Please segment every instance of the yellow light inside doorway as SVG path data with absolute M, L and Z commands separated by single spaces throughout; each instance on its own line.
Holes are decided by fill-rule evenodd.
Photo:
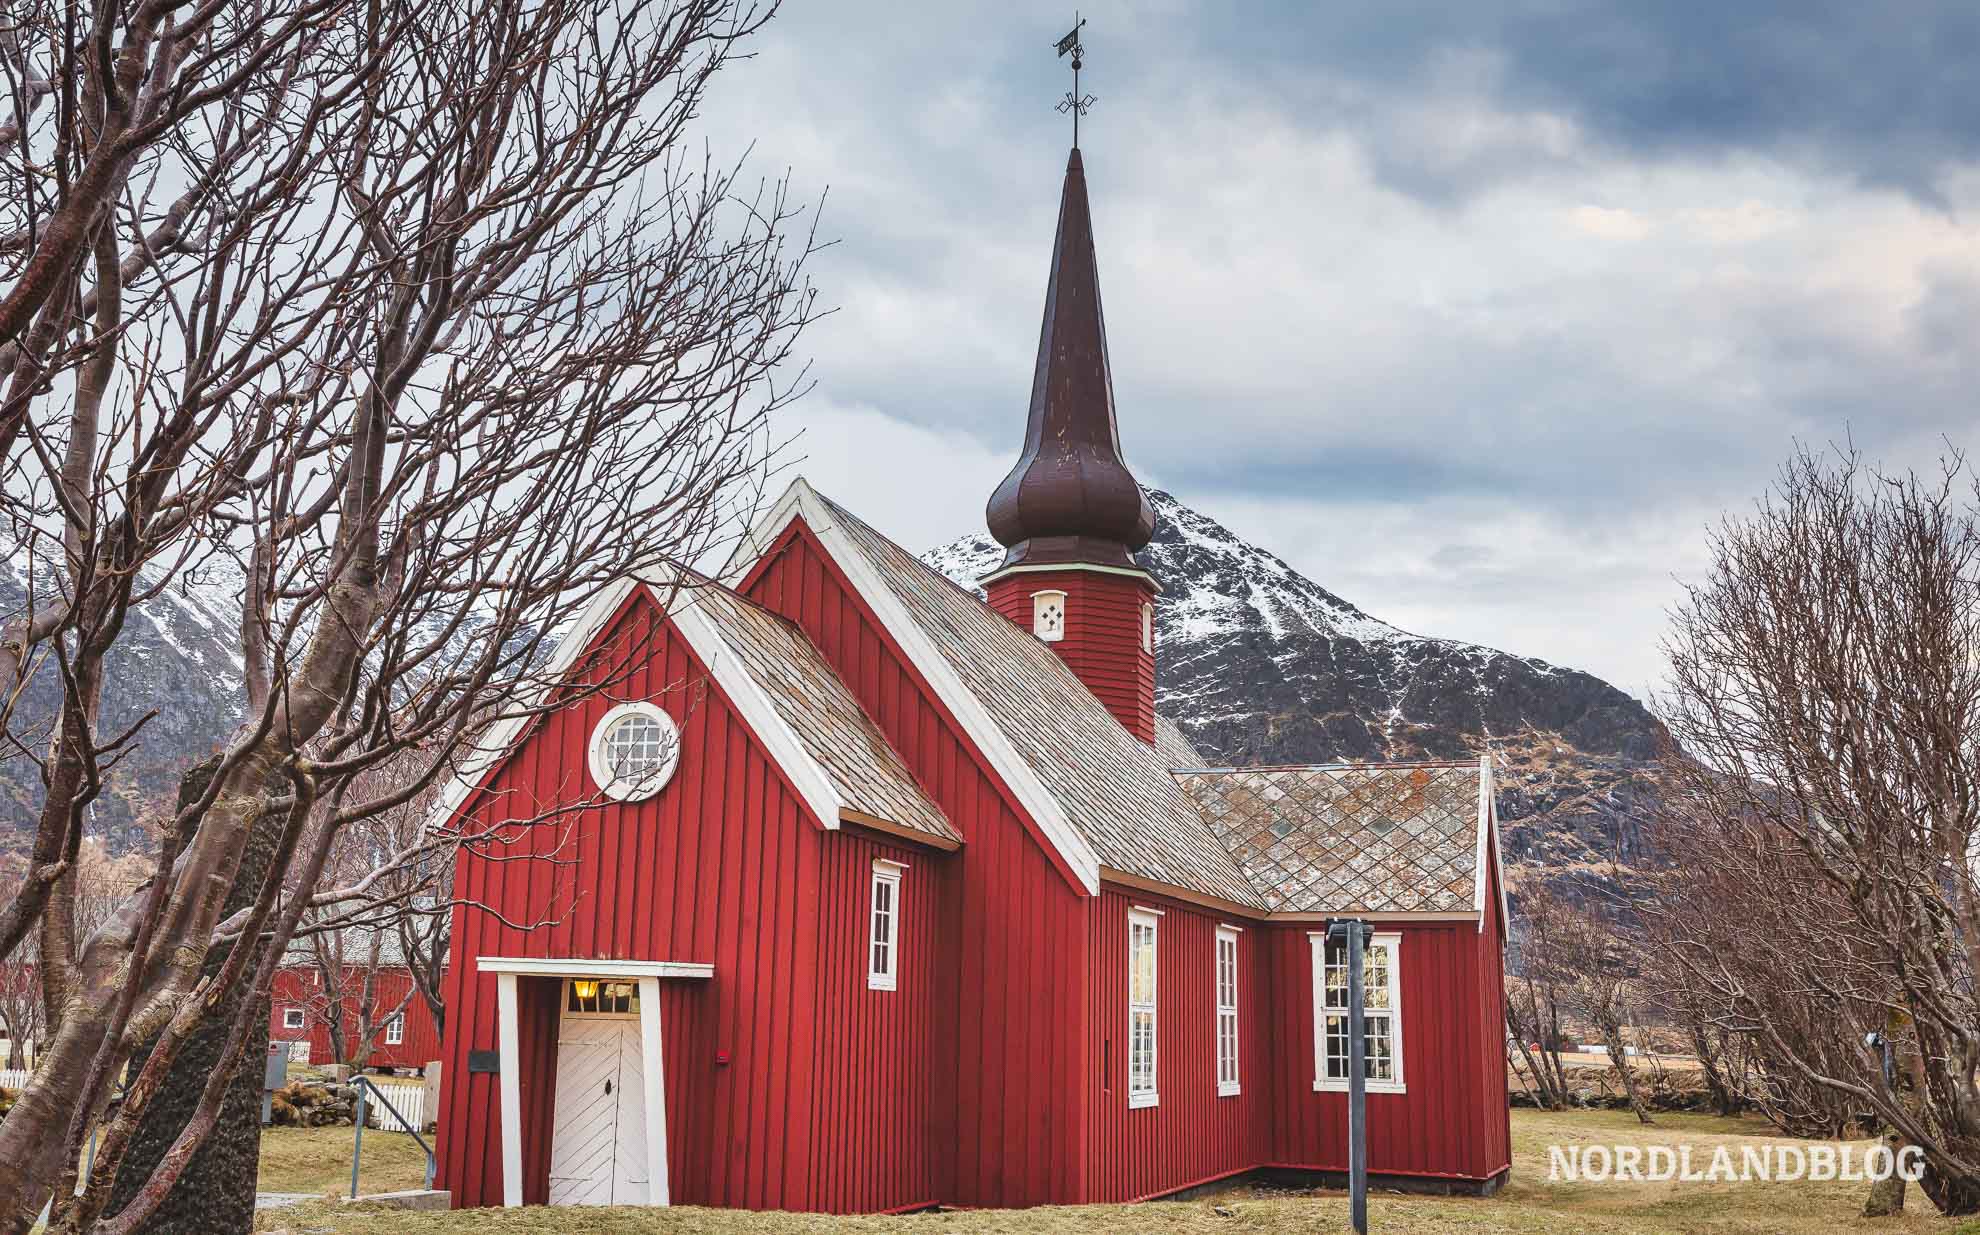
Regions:
M 577 980 L 573 982 L 575 996 L 582 1001 L 591 1001 L 596 999 L 598 992 L 598 982 L 594 980 Z

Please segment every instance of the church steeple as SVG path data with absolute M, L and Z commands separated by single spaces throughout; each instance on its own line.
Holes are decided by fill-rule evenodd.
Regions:
M 1005 559 L 982 583 L 991 606 L 1050 645 L 1115 717 L 1142 741 L 1154 741 L 1154 579 L 1133 560 L 1153 535 L 1154 513 L 1122 456 L 1116 421 L 1091 219 L 1081 155 L 1075 145 L 1066 171 L 1022 455 L 987 503 L 989 531 L 1006 549 Z
M 1146 545 L 1153 531 L 1153 512 L 1122 456 L 1115 413 L 1090 211 L 1080 151 L 1075 146 L 1068 160 L 1042 323 L 1023 452 L 1013 468 L 991 497 L 986 511 L 990 532 L 1008 550 L 999 572 L 1016 567 L 1077 563 L 1133 569 L 1132 553 Z

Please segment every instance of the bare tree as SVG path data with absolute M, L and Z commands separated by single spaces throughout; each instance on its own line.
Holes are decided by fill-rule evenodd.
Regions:
M 409 979 L 401 990 L 389 979 L 405 968 L 396 953 L 396 936 L 379 929 L 349 928 L 307 936 L 304 946 L 316 975 L 307 1009 L 312 1019 L 326 1027 L 335 1061 L 360 1069 L 367 1067 L 392 1021 L 401 1017 L 418 992 Z
M 44 1026 L 37 951 L 31 941 L 12 957 L 0 962 L 0 1031 L 8 1040 L 7 1054 L 0 1066 L 13 1071 L 25 1070 L 28 1065 L 30 1048 L 42 1035 Z
M 52 1232 L 141 1230 L 215 1126 L 231 1072 L 217 1068 L 147 1182 L 114 1213 L 106 1209 L 120 1161 L 190 1034 L 226 1006 L 224 1059 L 239 1059 L 298 925 L 336 929 L 404 906 L 402 871 L 431 871 L 462 838 L 425 832 L 358 878 L 324 878 L 344 830 L 415 799 L 484 755 L 474 745 L 494 718 L 528 719 L 618 681 L 590 664 L 559 683 L 542 678 L 548 644 L 609 583 L 630 573 L 671 580 L 745 525 L 770 453 L 765 417 L 803 388 L 802 372 L 778 380 L 814 304 L 801 270 L 812 247 L 780 185 L 745 187 L 733 171 L 686 154 L 687 130 L 717 73 L 770 12 L 720 0 L 502 0 L 292 4 L 271 30 L 262 8 L 211 3 L 254 36 L 228 37 L 217 19 L 182 39 L 169 1 L 134 9 L 151 26 L 110 27 L 122 14 L 30 12 L 9 53 L 80 39 L 139 84 L 103 88 L 106 108 L 139 106 L 152 88 L 180 128 L 122 160 L 116 189 L 87 212 L 64 196 L 26 222 L 0 310 L 0 342 L 19 342 L 0 440 L 10 477 L 0 501 L 37 594 L 11 627 L 14 673 L 56 673 L 64 703 L 43 762 L 47 791 L 25 887 L 0 910 L 0 956 L 38 927 L 51 1023 L 45 1057 L 0 1131 L 0 1228 L 24 1233 L 49 1197 Z M 183 580 L 214 570 L 239 573 L 247 714 L 207 784 L 169 820 L 155 876 L 85 937 L 73 929 L 75 863 L 89 800 L 144 732 L 98 733 L 104 659 L 131 611 Z M 272 829 L 273 861 L 242 909 L 223 914 L 247 839 L 261 819 Z M 104 1124 L 90 1175 L 76 1179 L 81 1146 L 135 1047 L 156 1040 Z M 152 238 L 189 195 L 199 224 L 182 261 L 165 262 Z M 106 121 L 82 106 L 40 130 L 15 89 L 22 129 L 58 146 Z M 233 83 L 197 126 L 176 82 Z M 418 766 L 380 791 L 363 774 L 411 757 Z M 544 807 L 539 825 L 559 827 L 578 806 Z M 235 67 L 226 77 L 186 77 L 209 60 Z
M 1553 937 L 1553 949 L 1543 961 L 1575 1010 L 1597 1030 L 1633 1112 L 1643 1125 L 1653 1122 L 1629 1052 L 1626 1029 L 1634 1025 L 1641 1008 L 1640 963 L 1636 941 L 1625 938 L 1603 914 L 1590 906 L 1565 906 Z
M 1689 758 L 1667 759 L 1667 783 L 1674 789 L 1667 842 L 1687 855 L 1686 870 L 1659 899 L 1670 949 L 1710 998 L 1719 1024 L 1758 1043 L 1770 1065 L 1769 1087 L 1795 1102 L 1862 1111 L 1925 1154 L 1924 1192 L 1946 1214 L 1980 1210 L 1980 1014 L 1973 983 L 1980 950 L 1980 893 L 1974 867 L 1980 812 L 1980 570 L 1980 501 L 1962 458 L 1949 457 L 1935 476 L 1878 474 L 1853 455 L 1799 452 L 1752 516 L 1727 522 L 1713 537 L 1715 565 L 1675 614 L 1667 720 Z
M 1561 1049 L 1566 1037 L 1562 1022 L 1565 978 L 1554 958 L 1559 952 L 1567 911 L 1555 890 L 1536 879 L 1520 891 L 1514 943 L 1509 960 L 1505 1010 L 1509 1042 L 1509 1062 L 1542 1109 L 1559 1110 L 1567 1106 L 1569 1089 Z

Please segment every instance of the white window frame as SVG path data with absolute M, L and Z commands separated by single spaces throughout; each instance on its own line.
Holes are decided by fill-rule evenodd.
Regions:
M 384 1027 L 384 1044 L 390 1046 L 402 1045 L 405 1037 L 405 1016 L 403 1010 L 388 1019 Z
M 1387 947 L 1388 951 L 1387 1016 L 1394 1076 L 1387 1080 L 1368 1079 L 1364 1088 L 1367 1093 L 1406 1093 L 1400 946 L 1402 934 L 1394 931 L 1376 931 L 1366 936 L 1366 945 L 1371 948 Z M 1312 961 L 1314 1091 L 1348 1092 L 1349 1077 L 1331 1078 L 1327 1077 L 1326 992 L 1326 931 L 1309 932 Z
M 1136 906 L 1128 914 L 1127 985 L 1128 1008 L 1126 1061 L 1128 1073 L 1127 1100 L 1130 1109 L 1151 1108 L 1159 1105 L 1159 919 L 1162 911 Z M 1150 955 L 1149 982 L 1145 1000 L 1135 999 L 1137 935 L 1144 930 Z M 1146 1085 L 1139 1085 L 1136 1063 L 1136 1024 L 1143 1017 L 1148 1018 Z
M 1154 606 L 1152 602 L 1144 602 L 1141 607 L 1141 635 L 1142 649 L 1145 653 L 1152 654 L 1154 650 Z
M 301 1006 L 285 1006 L 282 1010 L 283 1019 L 282 1023 L 285 1030 L 298 1030 L 306 1027 L 306 1012 Z
M 1241 1093 L 1239 995 L 1239 948 L 1240 928 L 1221 924 L 1215 931 L 1213 974 L 1215 1014 L 1213 1033 L 1216 1044 L 1217 1092 L 1219 1097 L 1237 1096 Z
M 1062 641 L 1065 636 L 1068 612 L 1067 593 L 1059 589 L 1045 589 L 1031 593 L 1032 607 L 1032 629 L 1035 636 L 1045 642 Z M 1057 605 L 1057 624 L 1048 621 L 1047 615 L 1049 607 L 1055 600 Z
M 902 876 L 907 868 L 906 864 L 877 858 L 873 863 L 869 905 L 869 929 L 867 939 L 868 989 L 892 991 L 897 989 L 901 938 L 901 908 Z M 887 907 L 884 915 L 888 929 L 886 940 L 881 939 L 882 910 L 881 901 L 883 886 L 887 889 Z
M 617 705 L 607 711 L 594 727 L 588 742 L 588 764 L 593 782 L 606 797 L 619 801 L 641 801 L 657 795 L 672 779 L 679 766 L 681 737 L 678 725 L 664 709 L 650 702 L 634 701 Z M 659 725 L 669 746 L 661 767 L 636 782 L 615 777 L 606 757 L 606 736 L 617 722 L 631 715 L 644 716 Z

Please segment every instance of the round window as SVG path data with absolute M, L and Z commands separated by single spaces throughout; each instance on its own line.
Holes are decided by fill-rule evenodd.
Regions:
M 627 703 L 612 708 L 600 721 L 592 734 L 590 763 L 593 780 L 604 793 L 618 800 L 637 800 L 653 796 L 668 783 L 679 761 L 679 731 L 671 717 L 653 703 Z

